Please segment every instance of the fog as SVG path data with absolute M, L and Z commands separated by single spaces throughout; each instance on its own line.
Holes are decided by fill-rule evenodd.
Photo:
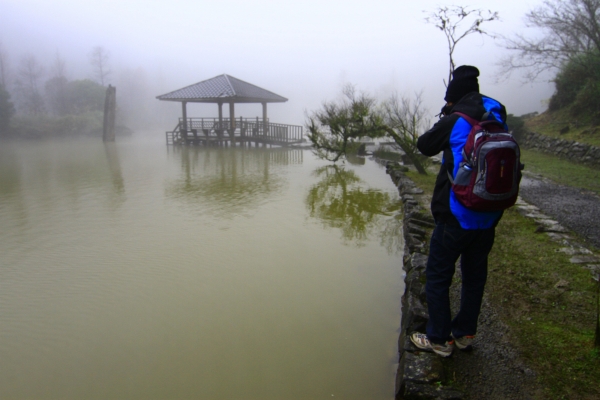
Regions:
M 133 125 L 151 125 L 161 130 L 172 128 L 180 111 L 180 104 L 155 100 L 155 96 L 222 74 L 228 74 L 288 98 L 289 102 L 269 105 L 269 117 L 273 122 L 304 125 L 306 111 L 317 109 L 323 101 L 335 99 L 346 82 L 382 99 L 394 92 L 410 96 L 422 91 L 424 103 L 432 118 L 442 106 L 445 89 L 443 81 L 448 71 L 448 55 L 446 39 L 442 32 L 423 19 L 439 5 L 460 4 L 499 12 L 501 20 L 483 24 L 483 29 L 491 33 L 510 35 L 515 33 L 536 34 L 525 27 L 524 14 L 542 1 L 514 0 L 493 3 L 480 1 L 466 3 L 423 0 L 419 2 L 391 0 L 331 0 L 327 1 L 235 0 L 205 1 L 199 0 L 1 0 L 0 5 L 0 41 L 8 59 L 9 75 L 14 75 L 19 61 L 24 55 L 31 54 L 48 70 L 57 54 L 65 60 L 68 80 L 92 78 L 89 56 L 94 47 L 101 46 L 110 53 L 110 83 L 117 86 L 118 101 L 138 110 Z M 507 80 L 498 82 L 498 59 L 507 52 L 493 38 L 472 34 L 458 44 L 454 57 L 457 66 L 463 64 L 475 65 L 481 70 L 480 91 L 505 103 L 508 112 L 517 115 L 544 110 L 554 88 L 549 81 L 553 75 L 540 77 L 540 82 L 524 83 L 521 73 L 515 73 Z M 195 105 L 188 106 L 188 116 L 216 116 L 217 105 Z M 236 116 L 251 117 L 262 115 L 260 105 L 236 106 Z

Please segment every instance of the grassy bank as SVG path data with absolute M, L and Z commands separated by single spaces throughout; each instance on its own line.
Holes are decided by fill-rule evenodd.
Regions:
M 548 136 L 589 144 L 595 146 L 600 146 L 600 127 L 591 123 L 590 118 L 584 118 L 578 119 L 573 117 L 567 109 L 551 112 L 546 112 L 526 120 L 525 125 L 528 130 Z
M 522 161 L 526 166 L 525 171 L 541 175 L 559 184 L 569 186 L 590 190 L 600 194 L 600 169 L 575 163 L 546 154 L 525 149 L 521 149 L 522 153 Z
M 536 233 L 537 225 L 533 220 L 522 216 L 514 209 L 508 209 L 498 226 L 496 243 L 490 256 L 488 285 L 486 289 L 491 302 L 498 312 L 503 322 L 510 326 L 511 341 L 523 356 L 529 367 L 536 372 L 537 378 L 546 392 L 543 398 L 558 399 L 600 399 L 600 353 L 592 347 L 596 322 L 596 285 L 591 278 L 590 271 L 568 261 L 570 257 L 560 251 L 562 245 L 550 240 L 546 234 Z M 551 162 L 534 160 L 535 155 L 528 152 L 524 154 L 524 162 L 529 165 L 536 165 L 536 172 L 546 176 L 552 174 Z M 431 194 L 435 179 L 435 174 L 424 176 L 409 171 L 408 176 L 427 193 Z

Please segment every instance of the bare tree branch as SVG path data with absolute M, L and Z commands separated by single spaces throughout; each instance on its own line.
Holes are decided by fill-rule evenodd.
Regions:
M 600 0 L 546 0 L 543 4 L 526 14 L 525 18 L 528 27 L 542 29 L 543 35 L 539 38 L 530 38 L 519 34 L 512 37 L 503 37 L 503 47 L 514 51 L 512 55 L 506 57 L 499 62 L 501 73 L 506 76 L 516 69 L 523 69 L 527 71 L 525 76 L 528 81 L 533 81 L 543 72 L 550 70 L 558 70 L 568 62 L 576 61 L 579 55 L 595 52 L 600 52 Z
M 34 115 L 39 115 L 44 113 L 44 101 L 39 89 L 40 79 L 42 78 L 44 71 L 42 66 L 38 62 L 34 55 L 26 55 L 21 60 L 18 71 L 18 77 L 15 83 L 17 93 L 21 108 L 27 113 Z
M 426 111 L 422 105 L 422 94 L 418 92 L 413 100 L 406 97 L 400 97 L 396 94 L 382 104 L 382 111 L 385 131 L 400 147 L 411 161 L 420 174 L 426 175 L 426 159 L 421 156 L 417 148 L 417 141 L 420 134 L 429 123 L 425 119 Z
M 92 66 L 94 79 L 104 87 L 108 77 L 111 73 L 110 69 L 109 64 L 110 55 L 108 51 L 101 46 L 95 46 L 90 54 L 90 62 Z
M 57 51 L 55 60 L 51 68 L 50 79 L 45 84 L 45 92 L 48 103 L 49 110 L 56 116 L 63 116 L 69 113 L 68 85 L 68 81 L 66 77 L 66 63 Z
M 499 20 L 499 14 L 490 10 L 470 9 L 464 6 L 446 6 L 442 7 L 438 7 L 436 11 L 430 14 L 425 19 L 426 22 L 432 24 L 443 32 L 446 37 L 448 49 L 449 61 L 449 70 L 448 81 L 444 83 L 447 85 L 450 82 L 455 66 L 453 55 L 458 43 L 467 36 L 474 33 L 487 36 L 494 38 L 495 36 L 483 30 L 480 26 L 484 23 Z M 464 25 L 465 23 L 469 24 L 465 29 Z

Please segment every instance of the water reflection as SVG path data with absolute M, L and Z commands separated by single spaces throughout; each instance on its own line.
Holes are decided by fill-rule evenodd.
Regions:
M 354 171 L 333 165 L 328 165 L 315 170 L 313 174 L 320 178 L 319 182 L 310 188 L 306 198 L 306 204 L 311 217 L 320 219 L 326 227 L 339 229 L 345 242 L 358 246 L 364 245 L 370 235 L 374 233 L 380 236 L 380 243 L 390 252 L 395 252 L 401 249 L 402 220 L 396 214 L 400 207 L 400 202 L 388 193 L 379 190 L 365 189 L 364 184 Z
M 296 149 L 255 149 L 191 147 L 178 147 L 173 149 L 173 154 L 181 159 L 182 176 L 168 183 L 166 190 L 167 197 L 184 201 L 195 210 L 209 211 L 214 215 L 222 217 L 233 217 L 255 209 L 273 196 L 282 191 L 286 184 L 283 167 L 295 164 L 303 164 L 303 151 Z
M 12 150 L 9 144 L 3 142 L 0 152 L 0 196 L 3 197 L 12 195 L 18 193 L 20 185 L 21 175 L 21 170 L 17 155 Z
M 85 140 L 75 141 L 57 141 L 46 143 L 3 143 L 0 153 L 0 196 L 3 200 L 2 205 L 14 207 L 16 214 L 21 214 L 24 218 L 36 207 L 43 207 L 47 210 L 57 206 L 54 198 L 67 196 L 71 202 L 72 210 L 91 197 L 98 199 L 107 199 L 110 207 L 121 206 L 125 198 L 125 186 L 115 143 L 103 144 Z
M 105 142 L 104 145 L 107 158 L 114 188 L 116 193 L 120 194 L 124 194 L 124 183 L 120 163 L 116 145 L 114 142 Z
M 366 161 L 365 157 L 358 156 L 353 154 L 348 154 L 346 157 L 346 159 L 350 164 L 355 165 L 365 165 Z
M 18 160 L 17 154 L 9 143 L 4 143 L 0 148 L 0 215 L 5 213 L 13 216 L 12 221 L 15 225 L 10 224 L 7 222 L 3 222 L 3 229 L 7 230 L 12 228 L 21 230 L 25 226 L 27 213 L 25 206 L 24 197 L 21 189 L 22 173 L 22 168 Z

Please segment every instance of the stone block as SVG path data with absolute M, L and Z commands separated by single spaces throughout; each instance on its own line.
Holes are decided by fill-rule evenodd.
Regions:
M 528 218 L 530 218 L 538 220 L 545 220 L 550 219 L 552 218 L 544 214 L 540 213 L 531 212 L 531 213 L 524 212 L 522 215 Z
M 425 237 L 428 233 L 427 231 L 418 225 L 414 224 L 415 223 L 407 222 L 406 225 L 409 233 L 420 236 Z
M 403 193 L 410 194 L 422 194 L 425 192 L 422 189 L 415 187 L 408 189 Z
M 600 264 L 589 264 L 584 266 L 585 268 L 590 270 L 591 271 L 593 275 L 600 274 Z
M 404 268 L 407 273 L 414 268 L 418 267 L 422 267 L 425 268 L 427 264 L 428 256 L 424 254 L 418 253 L 410 253 L 404 264 Z
M 570 236 L 565 234 L 552 232 L 548 232 L 548 237 L 553 240 L 559 242 L 567 244 L 569 242 L 566 242 L 572 238 Z
M 569 261 L 574 264 L 591 264 L 600 262 L 600 258 L 593 256 L 589 256 L 581 255 L 579 256 L 571 257 Z
M 428 228 L 432 228 L 435 227 L 435 223 L 431 214 L 427 213 L 427 214 L 419 212 L 410 212 L 412 213 L 407 213 L 406 217 L 406 221 Z
M 414 202 L 406 202 L 404 205 L 404 212 L 409 214 L 412 213 L 419 212 L 420 208 L 421 208 L 418 203 Z
M 593 253 L 589 250 L 585 248 L 581 247 L 564 247 L 559 249 L 558 248 L 557 252 L 561 252 L 570 255 L 588 255 Z
M 402 373 L 403 379 L 404 382 L 409 381 L 417 383 L 422 383 L 431 384 L 442 381 L 444 377 L 443 371 L 444 371 L 440 357 L 434 353 L 424 352 L 404 352 L 399 363 L 399 369 Z
M 548 219 L 535 220 L 539 225 L 535 232 L 542 232 L 563 233 L 567 233 L 570 231 L 564 227 L 554 220 Z
M 396 395 L 396 399 L 411 400 L 461 400 L 465 397 L 463 393 L 451 387 L 444 387 L 439 385 L 424 384 L 408 381 L 399 386 L 399 390 Z
M 405 243 L 410 253 L 416 253 L 414 252 L 423 253 L 425 246 L 425 242 L 412 235 L 408 234 L 410 235 L 405 236 Z
M 405 293 L 409 293 L 417 297 L 424 305 L 426 302 L 425 284 L 426 282 L 425 271 L 425 267 L 417 267 L 412 269 L 405 277 Z
M 424 350 L 420 349 L 414 345 L 410 339 L 410 335 L 415 332 L 421 332 L 421 333 L 425 331 L 425 327 L 423 325 L 423 329 L 407 332 L 403 331 L 399 337 L 398 344 L 399 352 L 401 357 L 403 356 L 404 352 L 408 352 L 412 353 L 417 352 L 424 352 Z
M 411 332 L 418 331 L 423 332 L 429 318 L 427 307 L 418 297 L 413 295 L 409 292 L 405 292 L 402 302 L 402 313 L 401 328 L 407 332 Z

